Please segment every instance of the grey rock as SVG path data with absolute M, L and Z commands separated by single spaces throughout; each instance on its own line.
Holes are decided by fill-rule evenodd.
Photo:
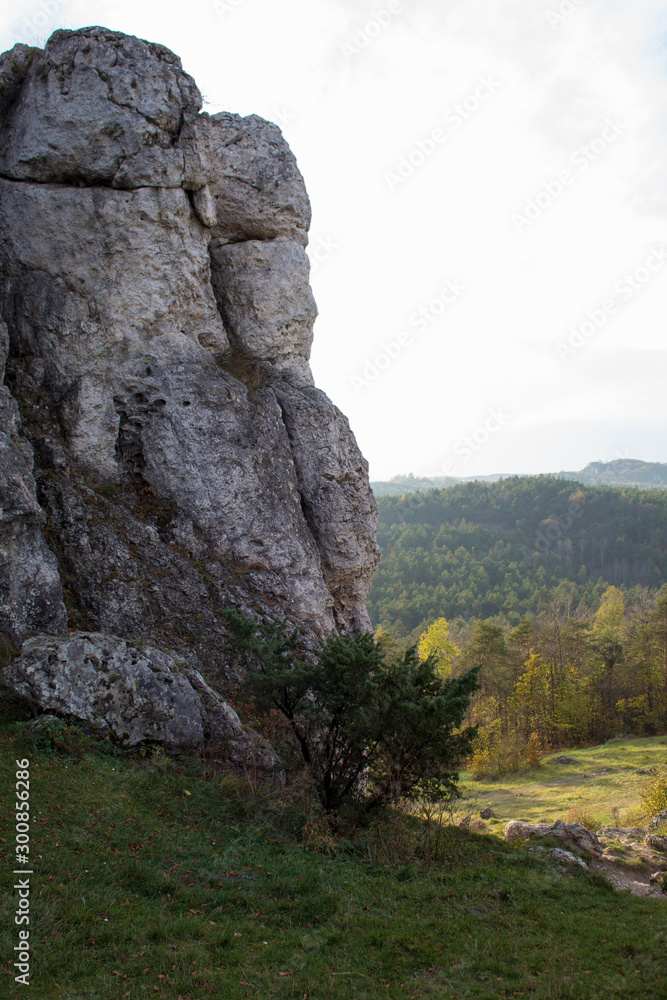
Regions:
M 218 246 L 213 241 L 211 248 L 211 260 L 213 287 L 231 340 L 246 353 L 269 364 L 280 371 L 291 374 L 298 383 L 312 385 L 313 379 L 308 362 L 317 310 L 309 283 L 309 260 L 303 247 L 293 242 L 273 241 L 250 241 Z
M 86 721 L 125 746 L 133 746 L 145 740 L 155 741 L 174 753 L 200 749 L 203 743 L 204 722 L 201 703 L 188 680 L 179 672 L 173 657 L 153 647 L 138 649 L 119 638 L 98 633 L 74 632 L 66 639 L 38 637 L 25 641 L 21 654 L 4 672 L 5 682 L 17 692 L 47 710 Z
M 13 642 L 20 642 L 30 631 L 63 632 L 67 631 L 67 620 L 56 557 L 46 544 L 42 532 L 46 519 L 36 497 L 36 486 L 33 474 L 33 451 L 21 433 L 21 423 L 18 405 L 4 385 L 0 389 L 0 630 Z M 8 346 L 7 326 L 0 322 L 0 381 L 3 377 Z
M 207 181 L 196 156 L 186 148 L 193 143 L 193 128 L 189 130 L 201 107 L 201 97 L 193 79 L 183 72 L 180 61 L 168 48 L 98 26 L 74 31 L 55 31 L 43 51 L 18 47 L 0 57 L 0 81 L 11 87 L 11 98 L 4 103 L 4 127 L 0 136 L 0 174 L 11 179 L 44 183 L 107 185 L 128 188 L 149 186 L 200 188 Z
M 568 870 L 579 868 L 588 871 L 588 865 L 580 858 L 568 851 L 558 848 L 552 848 L 547 852 L 552 859 L 558 863 L 561 868 Z
M 136 646 L 115 636 L 91 632 L 73 632 L 66 638 L 39 636 L 26 641 L 18 658 L 4 670 L 5 682 L 17 693 L 45 709 L 65 717 L 80 719 L 127 749 L 145 741 L 159 744 L 172 754 L 200 751 L 208 739 L 224 744 L 226 762 L 236 769 L 253 768 L 266 772 L 275 765 L 275 756 L 267 744 L 251 731 L 245 730 L 236 713 L 183 658 L 148 645 Z
M 44 486 L 44 500 L 66 536 L 54 543 L 77 589 L 72 592 L 85 626 L 121 633 L 151 600 L 126 573 L 137 561 L 128 540 L 114 534 L 117 600 L 101 601 L 78 568 L 82 557 L 97 586 L 110 598 L 109 588 L 86 558 L 98 532 L 83 528 L 85 506 L 97 507 L 102 486 L 131 488 L 146 508 L 153 502 L 166 522 L 152 541 L 164 563 L 168 536 L 197 560 L 208 560 L 206 575 L 237 595 L 233 606 L 273 605 L 275 617 L 289 616 L 320 637 L 338 628 L 353 631 L 370 628 L 365 603 L 378 554 L 375 538 L 376 511 L 365 464 L 344 416 L 313 386 L 308 361 L 316 308 L 309 286 L 305 245 L 310 209 L 300 173 L 279 129 L 260 119 L 199 115 L 200 96 L 174 54 L 159 46 L 100 28 L 56 32 L 43 51 L 20 47 L 0 59 L 6 87 L 0 143 L 0 308 L 12 341 L 11 384 L 29 421 L 39 463 L 58 476 Z M 77 491 L 77 530 L 64 528 L 69 516 L 59 508 L 69 489 Z M 76 477 L 83 471 L 93 490 L 80 489 Z
M 661 836 L 654 834 L 648 834 L 645 838 L 646 845 L 651 847 L 655 850 L 667 853 L 667 837 Z
M 44 714 L 28 721 L 25 728 L 27 732 L 34 735 L 44 733 L 60 728 L 63 724 L 63 720 L 54 715 L 48 714 Z
M 655 829 L 667 824 L 667 810 L 663 810 L 654 816 L 650 819 L 648 825 L 648 829 Z
M 219 243 L 252 240 L 287 239 L 306 246 L 311 218 L 311 207 L 302 177 L 293 154 L 276 125 L 254 115 L 243 118 L 237 115 L 224 112 L 210 117 L 210 186 L 217 205 L 217 224 L 213 240 Z
M 575 759 L 565 755 L 561 755 L 548 761 L 547 763 L 552 764 L 575 765 L 580 762 Z
M 221 611 L 229 606 L 268 622 L 275 614 L 276 602 L 250 580 L 248 574 L 214 557 L 201 532 L 166 503 L 140 487 L 87 482 L 77 474 L 44 473 L 37 471 L 38 498 L 48 517 L 59 562 L 67 576 L 72 626 L 79 630 L 93 630 L 144 639 L 146 643 L 166 644 L 185 657 L 190 665 L 206 672 L 207 679 L 216 687 L 228 686 L 223 646 L 226 633 Z M 312 647 L 318 637 L 303 625 Z
M 180 364 L 202 367 L 212 363 L 211 350 L 226 351 L 228 343 L 208 280 L 209 266 L 205 232 L 193 215 L 184 191 L 145 188 L 131 193 L 92 188 L 80 189 L 0 181 L 0 272 L 0 306 L 9 323 L 13 354 L 43 358 L 45 386 L 66 435 L 66 443 L 74 461 L 99 470 L 110 478 L 118 478 L 116 447 L 120 421 L 113 398 L 158 360 L 176 370 Z
M 213 748 L 224 755 L 222 759 L 228 767 L 249 777 L 264 777 L 272 770 L 279 781 L 283 776 L 277 772 L 277 758 L 270 744 L 251 729 L 244 728 L 235 710 L 223 700 L 219 693 L 209 686 L 199 671 L 181 663 L 180 668 L 200 698 L 205 715 L 204 734 Z
M 595 833 L 586 829 L 581 823 L 567 824 L 560 820 L 552 824 L 533 824 L 514 820 L 507 823 L 504 833 L 505 839 L 512 843 L 518 840 L 529 840 L 533 837 L 555 836 L 561 838 L 566 842 L 577 849 L 595 856 L 601 856 L 603 849 Z
M 226 347 L 226 337 L 206 278 L 207 260 L 202 228 L 192 222 L 186 195 L 180 191 L 96 192 L 0 183 L 10 190 L 2 205 L 10 245 L 7 255 L 34 268 L 30 274 L 6 280 L 5 312 L 13 319 L 12 336 L 20 354 L 29 351 L 46 360 L 43 386 L 67 448 L 72 460 L 110 480 L 146 483 L 203 531 L 216 557 L 242 564 L 298 618 L 319 621 L 322 629 L 331 630 L 333 598 L 324 584 L 316 544 L 303 514 L 288 437 L 276 397 L 267 385 L 253 401 L 244 385 L 220 368 L 208 346 Z M 124 247 L 122 268 L 104 267 L 104 247 Z M 143 204 L 129 239 L 122 234 L 137 198 Z M 171 225 L 151 226 L 149 216 L 168 211 Z M 85 224 L 81 234 L 65 240 L 78 215 Z M 35 224 L 20 229 L 15 211 Z M 80 291 L 71 293 L 66 285 L 75 281 Z
M 198 190 L 192 193 L 192 204 L 195 212 L 200 222 L 208 228 L 213 227 L 217 220 L 217 210 L 215 201 L 208 183 Z
M 480 819 L 487 820 L 492 818 L 496 818 L 496 814 L 494 812 L 491 807 L 487 807 L 483 808 L 479 813 Z
M 284 381 L 274 385 L 289 439 L 303 510 L 319 552 L 323 577 L 334 601 L 333 612 L 339 629 L 353 633 L 370 630 L 371 626 L 365 606 L 371 580 L 379 559 L 379 552 L 374 531 L 368 528 L 376 522 L 377 507 L 368 479 L 368 465 L 358 448 L 346 418 L 321 391 L 315 388 L 296 388 Z

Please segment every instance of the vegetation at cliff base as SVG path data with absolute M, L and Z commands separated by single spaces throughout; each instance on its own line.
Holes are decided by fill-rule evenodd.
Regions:
M 228 651 L 248 669 L 244 687 L 255 714 L 272 713 L 284 721 L 286 752 L 282 763 L 288 768 L 296 750 L 300 753 L 300 767 L 307 767 L 326 815 L 336 818 L 343 808 L 356 805 L 358 820 L 371 809 L 406 798 L 427 798 L 436 800 L 457 795 L 458 761 L 470 752 L 475 729 L 462 725 L 472 695 L 477 688 L 479 668 L 473 668 L 454 679 L 444 680 L 438 673 L 438 655 L 419 657 L 412 647 L 399 657 L 388 656 L 371 634 L 329 637 L 315 655 L 307 656 L 301 651 L 297 629 L 290 631 L 285 624 L 265 624 L 229 610 L 224 616 L 229 630 Z
M 51 742 L 30 740 L 16 711 L 0 715 L 0 784 L 4 806 L 0 850 L 6 873 L 11 871 L 12 815 L 15 758 L 28 756 L 31 762 L 31 848 L 35 871 L 31 878 L 31 994 L 43 1000 L 200 1000 L 207 997 L 327 1000 L 406 1000 L 527 996 L 537 1000 L 566 997 L 600 1000 L 655 1000 L 667 976 L 665 901 L 613 893 L 602 881 L 583 872 L 565 877 L 533 852 L 453 827 L 441 828 L 435 857 L 424 821 L 395 810 L 369 834 L 355 842 L 317 839 L 300 804 L 219 772 L 209 760 L 119 754 L 92 743 L 74 726 Z M 1 904 L 2 995 L 23 997 L 12 971 L 15 899 L 9 878 Z

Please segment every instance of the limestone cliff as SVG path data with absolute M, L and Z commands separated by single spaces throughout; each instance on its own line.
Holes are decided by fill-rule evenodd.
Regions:
M 56 32 L 41 51 L 18 45 L 0 57 L 0 317 L 8 327 L 10 350 L 6 383 L 21 407 L 24 429 L 36 451 L 37 496 L 48 520 L 46 537 L 57 558 L 72 627 L 159 638 L 194 648 L 209 661 L 219 647 L 219 611 L 230 605 L 268 615 L 289 615 L 316 635 L 370 628 L 364 604 L 377 558 L 374 505 L 366 467 L 344 415 L 314 385 L 308 361 L 315 315 L 306 250 L 310 203 L 293 155 L 277 127 L 257 117 L 203 114 L 199 91 L 174 54 L 162 46 L 98 27 Z M 42 631 L 62 632 L 62 612 L 55 612 Z M 43 541 L 44 567 L 56 564 Z M 43 516 L 36 504 L 34 524 Z
M 33 454 L 30 446 L 21 433 L 21 425 L 18 407 L 6 387 L 0 385 L 0 632 L 14 645 L 29 631 L 57 632 L 67 630 L 67 620 L 56 559 L 45 543 L 42 530 L 46 518 L 38 502 L 33 474 Z M 0 374 L 4 374 L 8 343 L 6 324 L 0 324 Z

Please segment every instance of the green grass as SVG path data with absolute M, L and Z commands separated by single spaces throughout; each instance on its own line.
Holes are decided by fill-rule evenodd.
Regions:
M 534 822 L 566 819 L 570 809 L 583 810 L 600 821 L 600 825 L 619 826 L 632 826 L 640 823 L 643 813 L 639 793 L 650 777 L 632 773 L 638 768 L 667 767 L 667 736 L 616 739 L 595 747 L 556 751 L 547 755 L 541 767 L 491 780 L 474 781 L 467 772 L 462 772 L 461 789 L 470 800 L 462 805 L 474 815 L 486 806 L 491 806 L 497 818 L 488 822 L 491 832 L 501 832 L 505 824 L 512 819 Z M 578 761 L 576 765 L 551 764 L 546 762 L 562 754 Z
M 439 864 L 430 868 L 409 857 L 408 841 L 382 864 L 374 860 L 376 839 L 327 854 L 308 847 L 288 834 L 302 822 L 295 811 L 280 814 L 277 803 L 242 795 L 239 783 L 207 770 L 204 763 L 192 760 L 175 765 L 158 756 L 151 760 L 110 755 L 70 737 L 66 743 L 72 754 L 26 753 L 21 725 L 5 713 L 0 719 L 3 862 L 11 888 L 15 756 L 31 757 L 33 975 L 30 994 L 43 1000 L 178 999 L 257 997 L 303 1000 L 525 996 L 531 998 L 651 998 L 665 996 L 667 899 L 640 899 L 612 892 L 600 879 L 584 874 L 562 878 L 545 862 L 494 837 L 469 834 L 449 826 L 444 830 Z M 15 897 L 10 887 L 3 900 L 0 957 L 9 996 L 25 996 L 11 978 Z M 391 845 L 392 829 L 384 830 L 384 842 Z

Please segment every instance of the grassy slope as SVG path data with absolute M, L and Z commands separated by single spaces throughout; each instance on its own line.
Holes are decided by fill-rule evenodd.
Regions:
M 591 748 L 558 751 L 547 756 L 541 767 L 522 774 L 504 775 L 496 780 L 475 781 L 464 771 L 460 787 L 470 801 L 463 804 L 469 812 L 476 812 L 490 805 L 498 818 L 489 822 L 491 832 L 500 832 L 511 818 L 532 822 L 566 819 L 569 809 L 582 810 L 599 820 L 600 825 L 631 826 L 639 823 L 641 816 L 640 790 L 648 778 L 632 772 L 638 768 L 667 765 L 667 737 L 617 739 Z M 580 762 L 576 765 L 547 763 L 562 754 Z M 618 817 L 611 814 L 614 807 L 618 808 Z
M 613 893 L 587 875 L 560 878 L 546 863 L 498 840 L 447 828 L 441 848 L 441 863 L 429 870 L 412 863 L 379 864 L 350 853 L 327 857 L 284 836 L 253 811 L 256 804 L 235 794 L 229 779 L 204 774 L 200 761 L 175 766 L 92 753 L 81 758 L 32 754 L 33 859 L 32 936 L 34 947 L 32 995 L 44 1000 L 92 1000 L 154 998 L 193 1000 L 209 997 L 302 1000 L 524 996 L 531 998 L 652 998 L 667 996 L 666 900 L 642 900 Z M 3 806 L 2 853 L 5 873 L 12 870 L 14 758 L 25 754 L 18 724 L 5 715 L 0 722 L 0 797 Z M 25 996 L 11 978 L 14 896 L 11 888 L 2 901 L 2 995 Z

